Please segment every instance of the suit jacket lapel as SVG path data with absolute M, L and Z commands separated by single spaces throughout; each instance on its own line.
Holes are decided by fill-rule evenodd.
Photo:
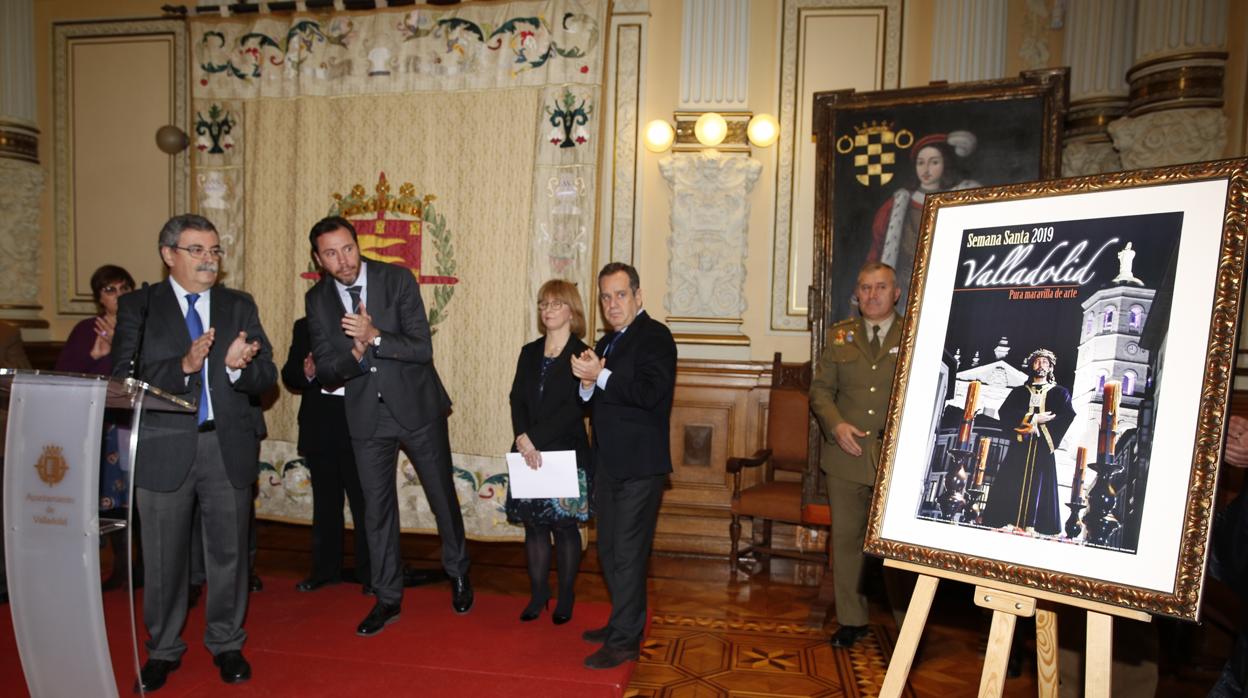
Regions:
M 168 280 L 153 288 L 153 295 L 148 320 L 149 325 L 154 321 L 158 323 L 155 335 L 168 337 L 183 352 L 188 351 L 191 343 L 189 332 L 174 289 Z
M 368 285 L 367 291 L 368 299 L 365 306 L 371 316 L 377 316 L 373 309 L 381 310 L 387 308 L 389 303 L 389 295 L 386 279 L 380 271 L 381 265 L 365 258 L 365 264 L 367 265 Z

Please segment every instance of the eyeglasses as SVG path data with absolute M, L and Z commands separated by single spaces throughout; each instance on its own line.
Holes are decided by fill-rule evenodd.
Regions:
M 173 245 L 172 248 L 178 250 L 182 250 L 194 258 L 202 260 L 210 258 L 222 259 L 226 254 L 221 247 L 208 248 L 198 245 L 193 245 L 189 247 L 184 247 Z
M 544 311 L 548 309 L 557 311 L 563 309 L 567 304 L 563 300 L 553 299 L 548 301 L 542 301 L 538 303 L 539 310 Z
M 104 287 L 100 290 L 102 294 L 111 295 L 118 295 L 127 293 L 133 290 L 132 286 L 128 284 L 112 284 Z

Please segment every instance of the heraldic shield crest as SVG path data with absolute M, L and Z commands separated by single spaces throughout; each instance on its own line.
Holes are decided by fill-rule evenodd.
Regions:
M 432 331 L 436 333 L 438 324 L 446 318 L 458 279 L 451 234 L 446 223 L 445 216 L 437 212 L 434 194 L 418 194 L 413 184 L 406 182 L 401 185 L 397 195 L 392 194 L 386 175 L 381 172 L 372 195 L 367 194 L 364 185 L 356 183 L 347 194 L 334 193 L 329 215 L 341 216 L 350 220 L 356 229 L 361 254 L 370 258 L 404 267 L 410 270 L 427 293 L 432 286 L 432 302 L 428 304 L 428 320 Z M 308 271 L 301 274 L 304 279 L 319 279 L 319 273 L 310 263 Z
M 54 486 L 60 483 L 69 469 L 69 465 L 63 454 L 63 450 L 61 446 L 49 444 L 45 445 L 39 458 L 34 467 L 41 481 L 50 486 Z
M 854 127 L 854 135 L 841 135 L 836 142 L 837 153 L 843 156 L 852 154 L 854 162 L 856 179 L 862 186 L 881 185 L 886 184 L 892 180 L 897 151 L 907 149 L 913 145 L 913 134 L 907 129 L 893 131 L 893 123 L 888 121 L 870 121 Z

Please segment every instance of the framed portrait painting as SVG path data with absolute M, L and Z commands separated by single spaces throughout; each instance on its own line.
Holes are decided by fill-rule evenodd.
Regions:
M 817 145 L 813 280 L 810 297 L 811 357 L 817 363 L 826 345 L 825 328 L 858 312 L 853 292 L 858 271 L 865 262 L 884 262 L 895 268 L 902 294 L 897 307 L 903 312 L 909 296 L 922 207 L 927 194 L 1055 178 L 1060 174 L 1061 135 L 1068 98 L 1068 68 L 1027 71 L 1015 78 L 868 92 L 848 90 L 817 93 L 814 103 L 814 129 Z M 812 429 L 808 475 L 804 480 L 803 503 L 827 501 L 818 464 L 823 443 L 817 429 Z
M 1208 530 L 1231 388 L 1243 280 L 1248 159 L 932 195 L 923 215 L 905 324 L 867 538 L 868 553 L 1155 614 L 1197 619 Z

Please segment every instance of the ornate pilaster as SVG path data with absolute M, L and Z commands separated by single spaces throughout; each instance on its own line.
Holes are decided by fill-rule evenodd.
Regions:
M 0 78 L 0 211 L 6 212 L 0 218 L 0 318 L 23 327 L 48 327 L 47 321 L 39 318 L 38 279 L 38 224 L 40 201 L 44 183 L 44 173 L 39 164 L 35 82 L 33 0 L 8 0 L 0 3 L 0 67 L 4 71 Z
M 1222 113 L 1228 7 L 1226 0 L 1140 0 L 1135 31 L 1135 62 L 1127 74 L 1129 101 L 1127 116 L 1110 125 L 1109 132 L 1126 168 L 1151 167 L 1178 164 L 1222 157 L 1226 142 L 1226 118 Z
M 749 0 L 685 0 L 683 4 L 682 49 L 679 109 L 690 111 L 743 111 L 748 108 Z
M 1128 102 L 1128 86 L 1124 77 L 1134 57 L 1135 0 L 1106 0 L 1094 2 L 1077 2 L 1068 4 L 1063 62 L 1071 67 L 1071 99 L 1066 118 L 1062 167 L 1063 177 L 1117 171 L 1123 168 L 1108 132 L 1108 124 L 1126 113 Z
M 739 331 L 746 305 L 745 289 L 749 202 L 748 196 L 762 171 L 762 163 L 747 156 L 727 155 L 709 150 L 697 153 L 675 153 L 660 160 L 659 167 L 672 192 L 669 247 L 668 292 L 664 299 L 668 322 L 681 349 L 681 355 L 690 358 L 749 358 L 749 338 Z
M 932 80 L 955 82 L 1003 78 L 1005 67 L 1007 3 L 996 0 L 937 0 L 932 52 Z

